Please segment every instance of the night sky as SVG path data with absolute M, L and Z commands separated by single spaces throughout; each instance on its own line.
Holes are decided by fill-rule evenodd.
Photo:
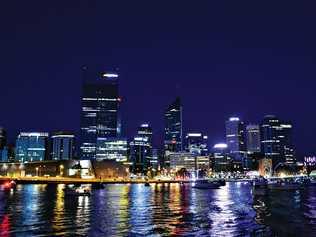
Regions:
M 156 147 L 161 142 L 164 124 L 163 115 L 164 110 L 174 99 L 178 95 L 182 97 L 184 109 L 184 127 L 186 131 L 201 131 L 210 136 L 210 145 L 224 140 L 224 122 L 230 115 L 239 116 L 246 122 L 258 123 L 266 114 L 274 114 L 285 120 L 291 120 L 294 124 L 294 142 L 300 155 L 309 154 L 315 150 L 316 114 L 315 106 L 316 66 L 316 16 L 315 5 L 302 1 L 297 1 L 293 4 L 289 1 L 107 1 L 10 1 L 1 1 L 0 12 L 1 31 L 0 44 L 1 86 L 0 99 L 1 103 L 0 118 L 0 126 L 7 128 L 11 141 L 20 130 L 28 131 L 79 130 L 80 118 L 80 100 L 82 77 L 80 68 L 84 65 L 92 65 L 107 68 L 118 67 L 120 71 L 120 89 L 123 100 L 123 123 L 128 137 L 134 136 L 138 125 L 143 122 L 151 123 L 154 130 Z

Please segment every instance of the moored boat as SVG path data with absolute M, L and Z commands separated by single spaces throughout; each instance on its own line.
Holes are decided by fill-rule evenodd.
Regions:
M 192 185 L 193 188 L 202 189 L 216 189 L 220 187 L 221 186 L 222 186 L 219 182 L 215 181 L 210 181 L 212 180 L 203 179 L 205 180 L 196 180 Z
M 11 190 L 16 188 L 16 182 L 12 180 L 10 181 L 6 181 L 4 184 L 4 190 Z
M 91 191 L 90 188 L 83 186 L 79 186 L 81 187 L 77 187 L 66 189 L 65 188 L 65 193 L 66 195 L 77 196 L 89 196 L 91 195 Z

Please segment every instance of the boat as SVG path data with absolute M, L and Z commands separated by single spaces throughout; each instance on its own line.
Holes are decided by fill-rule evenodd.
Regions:
M 148 186 L 149 186 L 151 185 L 147 182 L 143 185 Z
M 207 180 L 208 179 L 204 179 L 202 180 L 196 180 L 192 185 L 193 188 L 202 189 L 216 189 L 220 187 L 221 186 L 222 186 L 219 182 L 215 181 Z
M 75 196 L 89 196 L 91 195 L 91 191 L 90 188 L 82 186 L 78 187 L 77 187 L 66 189 L 65 188 L 65 193 L 66 195 Z
M 225 186 L 226 184 L 226 183 L 225 179 L 211 179 L 208 181 L 216 183 L 220 186 Z
M 12 190 L 16 188 L 16 182 L 12 180 L 13 181 L 6 181 L 4 184 L 4 190 Z

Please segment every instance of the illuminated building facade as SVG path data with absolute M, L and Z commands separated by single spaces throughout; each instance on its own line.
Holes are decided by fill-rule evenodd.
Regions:
M 18 136 L 16 142 L 16 161 L 19 162 L 26 162 L 41 161 L 48 160 L 49 155 L 48 148 L 48 133 L 28 132 L 21 132 Z
M 228 152 L 231 154 L 229 155 L 235 159 L 233 160 L 243 163 L 246 156 L 245 132 L 245 127 L 243 122 L 237 117 L 232 117 L 227 121 L 226 122 L 226 141 Z
M 182 169 L 186 169 L 188 171 L 194 171 L 202 169 L 207 171 L 210 167 L 210 161 L 209 156 L 197 156 L 189 152 L 173 152 L 175 153 L 171 153 L 167 156 L 170 161 L 170 169 L 175 170 L 173 171 L 178 171 Z
M 172 169 L 176 171 L 181 169 L 185 169 L 188 171 L 195 171 L 196 167 L 196 160 L 195 162 L 196 157 L 192 154 L 188 152 L 173 152 L 175 153 L 170 153 L 168 156 L 169 161 L 170 159 L 170 169 Z
M 51 148 L 51 155 L 53 160 L 70 160 L 74 158 L 75 144 L 75 137 L 73 133 L 65 132 L 57 132 L 51 136 L 52 145 Z
M 285 163 L 290 165 L 295 164 L 296 161 L 294 148 L 292 140 L 292 124 L 288 122 L 281 122 L 280 127 L 281 127 L 280 134 L 281 141 L 282 147 L 282 156 L 284 157 Z
M 269 116 L 265 116 L 260 127 L 261 131 L 260 130 L 261 138 L 261 150 L 265 157 L 271 159 L 274 167 L 275 166 L 280 163 L 293 164 L 295 163 L 294 150 L 292 143 L 292 124 L 280 121 L 277 117 L 272 115 L 267 115 Z
M 1 162 L 7 162 L 9 158 L 9 151 L 7 145 L 6 147 L 7 141 L 7 136 L 6 132 L 4 128 L 0 127 L 0 156 Z
M 143 123 L 138 129 L 137 134 L 134 138 L 132 142 L 130 144 L 130 154 L 132 165 L 132 169 L 134 173 L 145 173 L 147 172 L 149 168 L 153 168 L 152 165 L 154 161 L 152 149 L 152 129 L 149 125 L 148 123 Z
M 82 159 L 95 159 L 97 156 L 97 140 L 100 138 L 118 138 L 120 135 L 120 128 L 121 130 L 120 122 L 119 109 L 120 101 L 118 89 L 118 73 L 91 73 L 85 70 L 85 80 L 83 86 L 82 96 L 81 125 L 81 135 L 80 137 L 81 141 L 80 150 Z
M 185 138 L 186 147 L 185 148 L 186 151 L 191 153 L 195 155 L 199 155 L 204 156 L 208 154 L 208 146 L 207 141 L 208 143 L 208 138 L 206 135 L 202 135 L 202 133 L 187 133 L 186 137 Z
M 4 128 L 0 127 L 0 150 L 1 150 L 6 146 L 7 138 L 6 132 Z
M 128 152 L 127 139 L 121 138 L 98 138 L 97 141 L 97 148 L 96 159 L 99 160 L 114 160 L 118 162 L 127 162 L 128 158 Z
M 260 136 L 260 129 L 259 125 L 249 124 L 246 128 L 246 139 L 247 151 L 253 153 L 259 152 L 261 151 Z
M 0 150 L 0 162 L 8 162 L 9 154 L 8 149 L 6 146 L 4 147 Z
M 165 153 L 172 152 L 178 152 L 182 151 L 183 142 L 182 141 L 182 107 L 181 102 L 179 97 L 177 97 L 175 101 L 167 108 L 164 115 L 165 119 L 165 132 L 164 139 Z
M 228 154 L 228 147 L 226 143 L 218 143 L 213 146 L 213 148 L 211 156 L 213 170 L 216 172 L 221 172 L 230 171 L 231 169 L 232 164 L 232 160 L 230 156 Z

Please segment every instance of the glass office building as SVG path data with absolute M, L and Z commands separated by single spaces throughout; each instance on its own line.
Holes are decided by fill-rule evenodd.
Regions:
M 259 125 L 249 124 L 246 128 L 246 139 L 247 151 L 253 153 L 259 152 L 261 151 L 260 136 L 260 129 Z
M 165 119 L 165 126 L 164 145 L 166 154 L 169 152 L 178 152 L 182 151 L 183 146 L 182 137 L 182 107 L 181 102 L 179 97 L 177 97 L 175 101 L 167 108 L 164 115 Z
M 293 164 L 296 162 L 294 154 L 294 149 L 292 141 L 292 124 L 288 122 L 284 122 L 280 120 L 274 115 L 266 115 L 263 120 L 260 127 L 261 131 L 260 130 L 261 138 L 261 152 L 268 158 L 272 159 L 273 167 L 281 163 Z
M 226 122 L 226 143 L 228 147 L 228 150 L 231 156 L 237 161 L 242 161 L 245 156 L 246 152 L 245 135 L 245 130 L 244 123 L 237 117 L 232 117 L 227 121 Z
M 1 150 L 6 146 L 7 138 L 6 132 L 4 128 L 0 127 L 0 150 Z
M 213 171 L 218 172 L 224 172 L 231 171 L 232 162 L 231 158 L 228 154 L 228 148 L 227 144 L 223 143 L 218 143 L 213 146 L 211 158 L 212 162 Z
M 83 86 L 82 96 L 81 123 L 81 135 L 80 137 L 81 141 L 80 150 L 82 159 L 95 159 L 97 155 L 97 140 L 100 138 L 116 138 L 120 136 L 120 128 L 119 109 L 120 101 L 118 89 L 118 74 L 110 72 L 97 73 L 93 73 L 86 71 L 85 80 Z
M 153 157 L 152 144 L 152 129 L 147 122 L 139 126 L 137 133 L 132 142 L 130 144 L 130 155 L 132 164 L 132 168 L 135 173 L 140 173 L 138 172 L 145 173 L 150 168 L 154 168 L 156 160 L 156 157 Z
M 51 150 L 52 148 L 51 155 L 53 160 L 70 160 L 74 158 L 75 146 L 75 137 L 73 133 L 65 132 L 55 132 L 51 137 L 52 143 Z
M 133 140 L 133 141 L 130 142 L 130 154 L 132 165 L 132 171 L 135 173 L 146 173 L 148 168 L 150 164 L 150 160 L 151 156 L 150 151 L 151 149 L 148 138 L 146 137 L 139 136 L 135 136 Z
M 28 132 L 21 132 L 18 136 L 16 142 L 16 161 L 19 162 L 26 162 L 39 161 L 48 160 L 49 156 L 48 151 L 48 133 Z

